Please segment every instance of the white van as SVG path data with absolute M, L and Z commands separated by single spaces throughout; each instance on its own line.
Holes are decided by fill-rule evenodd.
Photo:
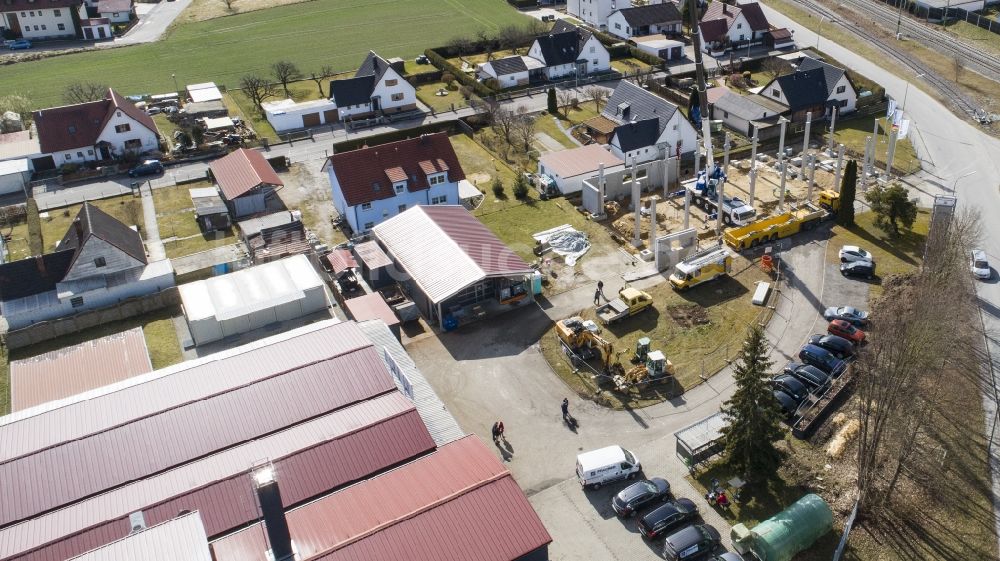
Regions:
M 631 479 L 637 476 L 641 469 L 641 465 L 637 457 L 631 452 L 619 446 L 610 446 L 579 454 L 577 458 L 576 471 L 579 480 L 582 486 L 597 489 L 605 484 L 624 479 Z

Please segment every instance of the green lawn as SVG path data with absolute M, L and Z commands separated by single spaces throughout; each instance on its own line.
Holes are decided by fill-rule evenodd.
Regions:
M 453 135 L 450 139 L 464 171 L 466 178 L 485 193 L 485 200 L 475 212 L 480 215 L 506 208 L 524 204 L 513 196 L 512 186 L 516 171 L 476 142 L 464 135 Z M 504 182 L 505 192 L 503 198 L 498 198 L 493 194 L 491 186 L 493 181 L 497 176 Z M 535 200 L 538 194 L 536 189 L 529 192 L 529 200 Z
M 852 119 L 838 120 L 836 124 L 835 137 L 837 142 L 862 155 L 864 151 L 866 137 L 872 135 L 874 128 L 875 117 L 870 116 Z M 893 163 L 894 167 L 907 173 L 915 173 L 921 169 L 921 163 L 909 139 L 897 140 Z M 879 167 L 884 170 L 888 149 L 888 138 L 884 129 L 885 119 L 880 117 L 880 128 L 879 141 L 876 147 L 876 160 Z
M 960 20 L 951 22 L 947 25 L 946 30 L 958 36 L 971 42 L 985 51 L 990 52 L 996 55 L 1000 55 L 1000 35 L 979 27 L 977 25 Z
M 308 2 L 174 26 L 163 40 L 145 45 L 88 52 L 5 66 L 3 70 L 3 90 L 24 92 L 40 108 L 61 104 L 64 86 L 75 81 L 104 81 L 126 94 L 157 93 L 174 90 L 173 74 L 180 85 L 209 81 L 235 88 L 241 76 L 251 72 L 269 74 L 269 65 L 278 60 L 287 59 L 307 73 L 329 64 L 337 72 L 357 68 L 370 49 L 385 57 L 412 58 L 430 47 L 437 47 L 459 34 L 473 36 L 478 28 L 494 32 L 506 25 L 523 23 L 529 20 L 505 3 L 495 0 L 412 0 L 405 2 L 389 0 L 316 0 Z
M 610 63 L 613 70 L 626 74 L 634 74 L 638 70 L 645 70 L 651 67 L 650 65 L 635 58 L 625 58 L 623 59 L 615 60 Z
M 245 123 L 249 123 L 251 127 L 256 133 L 259 138 L 266 138 L 273 141 L 278 139 L 277 134 L 261 111 L 243 94 L 241 90 L 236 89 L 229 90 L 223 94 L 223 101 L 229 112 L 230 116 L 238 116 L 242 118 Z
M 171 241 L 164 241 L 164 246 L 168 257 L 175 258 L 207 250 L 216 247 L 237 242 L 232 229 L 221 232 L 202 233 L 196 221 L 192 202 L 190 198 L 189 189 L 196 188 L 211 187 L 210 183 L 204 182 L 153 190 L 153 196 L 161 239 L 178 238 Z
M 468 102 L 458 90 L 448 90 L 443 82 L 435 82 L 420 85 L 416 89 L 416 94 L 419 100 L 438 113 L 451 111 L 454 105 L 454 109 L 459 109 L 468 106 Z M 442 96 L 436 95 L 442 89 L 447 91 L 447 95 Z
M 588 120 L 598 115 L 593 102 L 584 102 L 576 109 L 569 108 L 565 111 L 561 111 L 557 116 L 562 127 L 567 131 L 572 127 L 580 123 Z M 538 116 L 536 123 L 536 132 L 544 133 L 550 136 L 568 149 L 580 147 L 572 141 L 556 122 L 556 117 L 547 114 Z M 568 111 L 568 118 L 565 116 Z

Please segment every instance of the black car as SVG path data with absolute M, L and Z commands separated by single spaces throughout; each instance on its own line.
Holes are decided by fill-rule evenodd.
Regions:
M 774 388 L 772 392 L 775 398 L 778 403 L 784 418 L 789 419 L 797 410 L 800 402 L 781 389 Z
M 627 517 L 647 506 L 665 500 L 669 497 L 670 485 L 665 479 L 659 478 L 651 478 L 653 479 L 640 481 L 629 486 L 618 493 L 612 500 L 612 507 L 617 514 L 622 517 Z
M 158 160 L 148 160 L 132 168 L 128 172 L 129 177 L 136 177 L 163 173 L 164 169 L 160 161 Z
M 828 351 L 838 359 L 845 360 L 855 355 L 855 348 L 852 342 L 842 337 L 829 334 L 815 334 L 809 338 L 808 344 L 817 346 Z
M 804 363 L 815 367 L 834 377 L 843 372 L 846 367 L 845 361 L 839 359 L 826 349 L 812 344 L 807 344 L 800 350 L 799 359 Z
M 875 275 L 875 263 L 870 261 L 853 261 L 855 262 L 842 263 L 840 267 L 841 273 L 846 276 L 862 277 L 871 280 Z
M 813 366 L 796 362 L 789 362 L 784 369 L 784 373 L 793 376 L 807 386 L 811 392 L 822 389 L 830 384 L 831 378 L 827 373 Z
M 663 555 L 669 561 L 677 561 L 701 558 L 717 549 L 720 544 L 720 533 L 710 525 L 691 525 L 668 536 L 665 541 Z
M 689 522 L 698 516 L 698 508 L 690 499 L 682 498 L 675 501 L 669 501 L 653 510 L 641 518 L 637 525 L 642 536 L 647 539 L 654 539 Z
M 797 403 L 801 403 L 808 396 L 809 390 L 803 383 L 793 376 L 789 374 L 779 374 L 772 379 L 771 383 L 774 389 L 780 390 L 795 399 Z

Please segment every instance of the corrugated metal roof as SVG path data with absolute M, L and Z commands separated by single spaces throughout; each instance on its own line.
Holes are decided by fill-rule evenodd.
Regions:
M 232 200 L 243 195 L 255 188 L 262 185 L 283 186 L 283 183 L 261 153 L 255 150 L 241 148 L 215 161 L 210 164 L 212 174 L 219 186 L 225 199 Z
M 158 525 L 152 526 L 77 557 L 72 557 L 72 561 L 131 561 L 140 559 L 144 561 L 213 561 L 199 512 L 191 512 Z
M 392 262 L 376 241 L 367 241 L 356 245 L 353 249 L 360 260 L 371 270 L 392 265 Z
M 355 324 L 330 320 L 267 338 L 250 344 L 183 363 L 43 406 L 5 416 L 0 418 L 0 463 L 49 447 L 97 433 L 131 420 L 304 366 L 370 346 L 370 342 Z
M 358 265 L 350 251 L 346 249 L 335 249 L 325 257 L 330 265 L 334 273 L 338 274 L 349 268 L 356 268 Z
M 396 391 L 334 412 L 272 435 L 258 439 L 19 524 L 0 530 L 0 559 L 43 560 L 53 558 L 56 550 L 71 555 L 119 537 L 128 531 L 127 515 L 142 509 L 147 523 L 157 523 L 173 516 L 181 510 L 201 510 L 208 536 L 218 535 L 258 519 L 259 514 L 248 476 L 249 467 L 270 458 L 280 478 L 283 502 L 291 506 L 434 449 L 434 443 L 410 401 Z
M 490 276 L 529 274 L 532 270 L 520 257 L 506 246 L 463 206 L 435 205 L 431 206 L 416 206 L 374 227 L 374 234 L 401 265 L 432 302 L 439 303 L 468 286 Z
M 601 163 L 610 168 L 624 165 L 624 161 L 613 154 L 598 143 L 585 146 L 546 154 L 540 158 L 540 163 L 557 175 L 563 178 L 568 178 L 591 172 L 596 173 Z
M 375 319 L 380 320 L 389 326 L 398 325 L 400 322 L 394 311 L 388 305 L 380 293 L 376 292 L 346 300 L 345 306 L 355 321 L 363 321 Z
M 148 353 L 142 329 L 137 327 L 130 330 L 85 342 L 26 359 L 12 361 L 10 365 L 12 410 L 17 411 L 109 384 L 153 370 Z
M 440 447 L 435 453 L 286 513 L 291 535 L 301 560 L 318 559 L 399 560 L 453 560 L 460 561 L 511 560 L 551 543 L 551 538 L 522 492 L 508 472 L 477 437 L 470 436 Z M 212 547 L 216 561 L 265 561 L 261 525 L 255 526 L 213 542 Z

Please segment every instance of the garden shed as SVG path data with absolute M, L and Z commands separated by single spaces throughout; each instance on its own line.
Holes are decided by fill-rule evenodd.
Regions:
M 721 430 L 726 424 L 725 416 L 721 411 L 692 424 L 674 433 L 676 440 L 676 454 L 684 461 L 687 466 L 692 467 L 701 463 L 719 453 L 724 447 Z

